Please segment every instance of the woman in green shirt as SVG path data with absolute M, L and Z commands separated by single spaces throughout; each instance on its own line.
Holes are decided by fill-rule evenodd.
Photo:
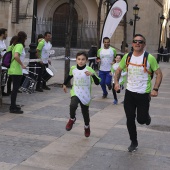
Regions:
M 13 51 L 12 50 L 14 47 L 14 43 L 15 45 L 18 39 L 18 35 L 17 37 L 16 35 L 12 37 L 10 41 L 9 47 L 7 48 L 7 52 L 9 51 Z M 7 94 L 10 95 L 11 93 L 11 88 L 12 78 L 9 74 L 7 82 Z
M 23 112 L 20 107 L 16 105 L 16 103 L 17 93 L 20 86 L 20 82 L 23 74 L 21 70 L 26 68 L 20 59 L 20 57 L 25 46 L 25 41 L 27 38 L 27 34 L 25 32 L 21 31 L 20 31 L 17 36 L 18 36 L 17 42 L 14 45 L 14 47 L 12 51 L 12 59 L 10 67 L 8 70 L 8 74 L 12 77 L 13 85 L 13 89 L 11 95 L 11 100 L 10 113 L 22 114 Z

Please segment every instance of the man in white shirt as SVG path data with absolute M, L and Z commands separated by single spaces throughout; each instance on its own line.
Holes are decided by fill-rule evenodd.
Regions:
M 135 119 L 137 119 L 138 123 L 143 125 L 144 124 L 149 125 L 151 122 L 151 118 L 149 114 L 149 110 L 151 97 L 156 97 L 158 96 L 158 92 L 162 79 L 162 73 L 160 68 L 155 58 L 155 57 L 148 53 L 148 57 L 146 59 L 145 55 L 146 53 L 145 48 L 146 44 L 146 40 L 144 36 L 140 34 L 136 34 L 133 39 L 132 43 L 133 51 L 131 58 L 130 60 L 130 54 L 125 54 L 121 61 L 117 70 L 116 71 L 114 79 L 115 83 L 115 89 L 116 91 L 120 90 L 119 79 L 121 75 L 121 71 L 125 68 L 127 69 L 127 88 L 125 94 L 124 104 L 124 108 L 127 120 L 127 127 L 129 134 L 131 142 L 131 144 L 128 148 L 128 152 L 133 152 L 137 150 L 138 145 L 137 134 L 137 130 L 136 126 Z M 153 71 L 156 75 L 156 79 L 153 87 L 152 89 L 152 85 L 151 78 L 152 80 Z
M 52 48 L 52 45 L 50 41 L 51 41 L 51 33 L 49 32 L 45 32 L 44 37 L 45 38 L 41 40 L 38 44 L 37 48 L 37 52 L 38 58 L 42 59 L 41 60 L 40 64 L 41 68 L 39 72 L 37 86 L 36 90 L 40 92 L 44 91 L 41 88 L 40 81 L 42 81 L 42 75 L 47 67 L 48 67 L 48 64 L 51 64 L 51 61 L 49 57 L 51 48 Z M 43 81 L 43 89 L 48 90 L 49 90 L 51 89 L 47 86 L 45 81 Z
M 7 37 L 7 29 L 3 28 L 1 28 L 0 31 L 0 60 L 2 60 L 2 58 L 6 51 L 6 45 L 4 41 Z M 4 92 L 5 86 L 4 84 L 2 87 L 1 85 L 2 96 L 8 96 L 8 94 Z M 1 77 L 1 83 L 3 78 L 3 77 Z M 8 71 L 6 70 L 2 70 L 2 72 L 4 71 Z M 4 78 L 7 79 L 7 77 Z M 2 74 L 0 75 L 2 76 Z
M 103 40 L 104 48 L 100 48 L 97 52 L 97 62 L 100 62 L 99 76 L 101 79 L 101 80 L 100 84 L 103 92 L 103 96 L 101 97 L 106 98 L 108 94 L 108 93 L 106 89 L 106 86 L 108 86 L 108 89 L 111 90 L 111 84 L 112 76 L 110 75 L 111 69 L 111 67 L 113 63 L 114 58 L 116 55 L 116 50 L 114 48 L 110 47 L 110 39 L 108 37 L 104 37 Z

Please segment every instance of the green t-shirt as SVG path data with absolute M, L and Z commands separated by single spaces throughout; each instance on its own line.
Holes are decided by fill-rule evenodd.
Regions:
M 8 51 L 12 51 L 14 47 L 13 43 L 12 45 L 8 46 L 7 51 L 8 53 Z
M 136 66 L 138 65 L 142 65 L 143 63 L 144 52 L 142 55 L 137 57 L 133 55 L 132 56 L 130 62 L 131 64 L 128 65 L 127 78 L 127 88 L 129 91 L 136 92 L 142 94 L 146 93 L 150 93 L 152 88 L 151 79 L 150 73 L 149 75 L 148 72 L 144 72 L 144 67 L 142 66 Z M 156 71 L 159 67 L 159 66 L 155 58 L 155 57 L 150 54 L 148 55 L 147 66 L 147 70 L 151 72 L 152 71 Z M 122 69 L 126 68 L 126 61 L 128 54 L 125 54 L 122 59 L 119 65 L 120 68 Z
M 18 55 L 20 56 L 22 52 L 24 47 L 23 46 L 22 44 L 16 44 L 13 49 L 12 52 L 12 60 L 10 66 L 10 68 L 8 70 L 8 74 L 11 75 L 23 75 L 21 66 L 14 58 L 14 54 L 16 53 L 20 54 Z
M 41 51 L 40 52 L 40 59 L 42 56 L 42 50 L 44 46 L 45 42 L 45 40 L 43 39 L 38 43 L 37 50 Z

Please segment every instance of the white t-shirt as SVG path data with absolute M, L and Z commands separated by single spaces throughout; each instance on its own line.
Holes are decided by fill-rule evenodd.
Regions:
M 112 81 L 114 84 L 114 80 L 115 72 L 119 66 L 120 63 L 114 63 L 112 66 L 113 73 L 113 77 Z M 127 72 L 123 70 L 122 69 L 121 75 L 119 80 L 119 84 L 123 84 L 122 83 L 124 80 L 124 76 L 128 75 L 127 74 Z
M 141 93 L 145 93 L 146 90 L 148 85 L 148 73 L 146 72 L 144 72 L 144 67 L 142 66 L 136 66 L 129 64 L 128 67 L 128 73 L 127 88 L 129 91 Z M 143 64 L 143 62 L 144 52 L 141 56 L 135 57 L 133 54 L 130 61 L 130 63 L 136 64 L 140 65 L 138 64 Z M 147 69 L 151 68 L 150 67 L 150 65 L 148 61 L 147 62 Z
M 45 40 L 44 45 L 44 47 L 42 49 L 42 55 L 41 53 L 42 57 L 42 60 L 44 64 L 47 64 L 49 59 L 50 49 L 52 48 L 52 44 L 50 42 L 46 42 Z
M 0 40 L 0 54 L 3 58 L 3 55 L 7 52 L 2 50 L 6 49 L 6 45 L 4 41 L 5 40 Z
M 108 48 L 110 49 L 99 49 L 98 52 L 98 57 L 100 57 L 101 62 L 100 67 L 100 71 L 110 71 L 111 69 L 111 63 L 113 62 L 114 56 L 114 49 L 110 47 Z
M 26 54 L 25 51 L 24 47 L 23 50 L 20 56 L 20 59 L 22 63 L 24 62 Z

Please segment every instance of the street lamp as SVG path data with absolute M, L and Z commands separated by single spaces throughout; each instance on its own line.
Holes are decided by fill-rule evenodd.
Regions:
M 30 47 L 29 51 L 30 55 L 30 59 L 36 59 L 36 46 L 37 48 L 36 39 L 36 28 L 37 12 L 37 0 L 34 0 L 33 7 L 33 12 L 32 21 L 32 25 L 31 40 L 31 44 L 28 46 Z M 32 72 L 36 71 L 32 68 L 29 68 L 29 71 L 31 71 L 29 75 L 31 75 L 29 76 L 33 78 L 36 76 L 31 73 Z M 29 65 L 29 67 L 35 67 L 36 63 L 37 62 L 30 62 Z
M 106 11 L 105 9 L 106 12 L 106 16 L 108 13 L 110 8 L 116 0 L 107 0 L 104 2 L 105 7 Z
M 164 21 L 165 18 L 163 14 L 160 18 L 160 23 L 161 25 L 160 29 L 159 42 L 158 49 L 159 51 L 161 41 L 161 37 L 162 29 L 162 25 Z
M 161 54 L 159 54 L 160 52 L 160 47 L 161 39 L 162 29 L 162 25 L 164 21 L 165 18 L 163 14 L 160 18 L 160 24 L 161 24 L 160 28 L 159 41 L 158 46 L 158 50 L 157 61 L 159 64 Z
M 136 22 L 136 21 L 140 19 L 138 15 L 139 9 L 140 9 L 137 4 L 133 7 L 134 23 L 133 36 L 134 37 L 135 36 Z

